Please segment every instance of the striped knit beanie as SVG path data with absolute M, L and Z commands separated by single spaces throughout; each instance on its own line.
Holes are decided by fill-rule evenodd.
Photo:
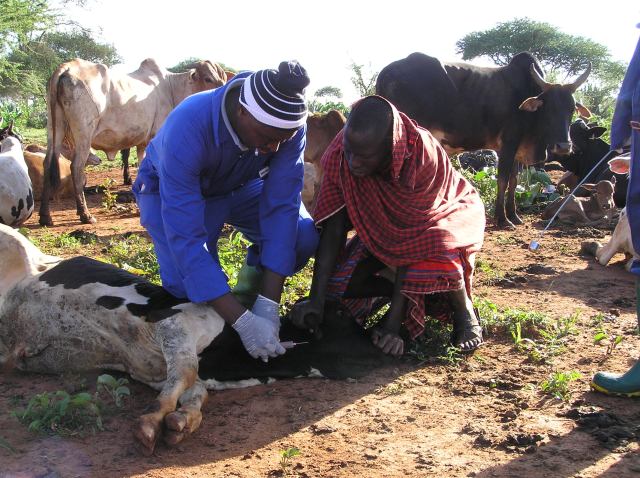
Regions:
M 241 88 L 240 97 L 240 102 L 258 122 L 281 129 L 297 129 L 306 122 L 307 110 L 304 94 L 305 89 L 310 81 L 305 69 L 295 61 L 280 63 L 278 70 L 269 69 L 257 71 L 246 78 Z

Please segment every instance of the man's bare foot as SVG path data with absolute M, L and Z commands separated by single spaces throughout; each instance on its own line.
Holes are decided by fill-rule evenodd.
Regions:
M 479 323 L 475 309 L 473 315 L 467 314 L 454 316 L 454 328 L 451 339 L 452 345 L 458 348 L 463 352 L 471 352 L 475 350 L 481 345 L 483 344 L 482 329 Z

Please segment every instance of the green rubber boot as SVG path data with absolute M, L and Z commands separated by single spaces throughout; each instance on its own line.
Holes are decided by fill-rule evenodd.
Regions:
M 629 397 L 640 397 L 640 360 L 623 375 L 614 374 L 606 372 L 597 372 L 594 376 L 590 384 L 591 388 L 596 391 L 611 395 Z
M 245 261 L 242 266 L 238 274 L 237 282 L 232 292 L 241 304 L 246 308 L 251 309 L 260 291 L 262 278 L 262 273 L 258 271 L 256 267 L 250 266 Z

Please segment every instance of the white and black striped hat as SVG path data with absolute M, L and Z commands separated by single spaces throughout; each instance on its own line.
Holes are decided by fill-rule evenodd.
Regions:
M 307 116 L 307 109 L 304 94 L 305 89 L 310 81 L 305 69 L 295 61 L 280 63 L 278 71 L 271 69 L 257 71 L 246 78 L 241 88 L 240 97 L 240 102 L 257 121 L 270 126 L 283 129 L 296 129 L 305 123 Z

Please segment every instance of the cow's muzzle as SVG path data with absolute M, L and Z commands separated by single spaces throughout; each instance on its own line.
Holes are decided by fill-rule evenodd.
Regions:
M 572 143 L 570 142 L 565 142 L 563 143 L 555 143 L 550 151 L 554 154 L 559 155 L 567 155 L 571 153 L 572 151 Z

